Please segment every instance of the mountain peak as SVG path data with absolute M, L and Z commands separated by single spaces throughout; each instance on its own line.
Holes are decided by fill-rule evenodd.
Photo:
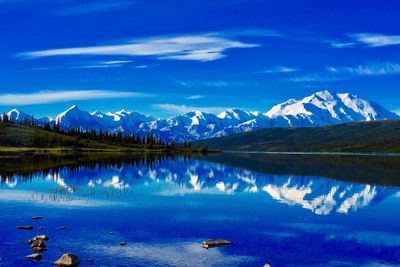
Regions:
M 75 104 L 73 105 L 69 108 L 67 109 L 68 111 L 73 110 L 80 110 L 78 106 Z
M 325 100 L 332 99 L 334 98 L 335 94 L 332 93 L 328 90 L 321 90 L 323 91 L 316 92 L 314 95 L 318 96 L 323 99 Z

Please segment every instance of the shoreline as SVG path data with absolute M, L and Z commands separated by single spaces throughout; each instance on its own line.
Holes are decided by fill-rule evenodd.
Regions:
M 209 150 L 205 151 L 201 149 L 185 150 L 154 149 L 142 148 L 103 148 L 99 149 L 95 148 L 74 148 L 68 147 L 46 148 L 39 148 L 17 147 L 8 147 L 2 146 L 0 149 L 0 157 L 10 157 L 17 156 L 21 157 L 25 156 L 46 155 L 56 155 L 60 156 L 67 155 L 98 154 L 124 154 L 128 155 L 135 154 L 205 154 L 203 155 L 222 153 L 218 150 Z
M 390 157 L 400 157 L 400 153 L 388 153 L 360 152 L 309 152 L 283 151 L 279 152 L 275 151 L 243 151 L 225 150 L 227 151 L 222 150 L 222 153 L 227 153 L 248 154 L 266 154 L 297 155 L 322 155 L 343 156 L 369 156 Z

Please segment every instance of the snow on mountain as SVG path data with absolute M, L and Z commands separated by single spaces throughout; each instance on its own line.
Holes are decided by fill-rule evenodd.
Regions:
M 359 121 L 366 121 L 384 119 L 391 119 L 398 118 L 397 114 L 392 113 L 375 103 L 371 103 L 356 96 L 347 93 L 339 94 L 334 94 L 326 90 L 324 90 L 299 100 L 291 99 L 275 106 L 265 114 L 271 121 L 285 119 L 287 122 L 287 126 L 318 126 L 348 122 Z
M 45 117 L 37 119 L 35 118 L 31 115 L 25 113 L 17 109 L 13 109 L 6 113 L 6 115 L 14 121 L 17 121 L 22 123 L 25 121 L 32 122 L 33 120 L 40 125 L 51 122 L 52 120 L 51 118 L 47 117 Z M 0 116 L 2 119 L 3 117 L 3 115 Z
M 99 122 L 104 120 L 96 115 L 92 115 L 88 112 L 80 110 L 77 105 L 74 105 L 68 109 L 57 116 L 55 120 L 59 123 L 61 127 L 67 129 L 71 128 L 90 129 L 98 129 L 103 128 L 103 125 Z
M 110 131 L 120 131 L 144 135 L 150 132 L 168 141 L 177 141 L 192 140 L 216 137 L 268 127 L 308 127 L 359 121 L 365 121 L 389 119 L 396 119 L 400 116 L 387 110 L 378 104 L 361 99 L 357 96 L 346 93 L 334 93 L 324 90 L 311 95 L 299 100 L 291 99 L 275 106 L 265 113 L 244 111 L 239 109 L 229 109 L 216 115 L 199 111 L 193 111 L 166 119 L 155 119 L 150 116 L 124 110 L 113 112 L 104 113 L 97 111 L 90 113 L 81 110 L 75 105 L 57 116 L 56 119 L 63 128 L 100 129 Z M 17 110 L 11 110 L 10 114 L 15 120 L 22 121 L 30 116 Z M 50 119 L 45 118 L 44 122 Z

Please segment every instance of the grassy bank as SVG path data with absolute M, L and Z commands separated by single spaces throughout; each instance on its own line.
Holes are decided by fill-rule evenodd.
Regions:
M 47 131 L 40 127 L 26 126 L 8 123 L 0 123 L 0 156 L 17 156 L 50 154 L 55 155 L 94 153 L 184 153 L 211 153 L 218 152 L 218 150 L 209 150 L 205 148 L 197 146 L 190 147 L 186 147 L 176 144 L 167 144 L 163 145 L 157 144 L 130 144 L 122 142 L 111 142 L 107 140 L 92 140 L 51 131 Z M 37 140 L 40 140 L 40 147 L 37 146 Z

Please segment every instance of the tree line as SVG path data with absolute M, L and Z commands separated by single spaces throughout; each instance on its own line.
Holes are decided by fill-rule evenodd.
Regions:
M 156 149 L 170 148 L 187 149 L 191 150 L 191 142 L 183 141 L 185 142 L 179 144 L 174 141 L 168 143 L 161 138 L 156 136 L 152 133 L 144 134 L 125 133 L 121 131 L 111 131 L 100 129 L 83 129 L 82 127 L 68 128 L 61 127 L 61 123 L 59 121 L 47 122 L 41 122 L 37 120 L 32 116 L 23 120 L 17 120 L 5 113 L 0 118 L 0 123 L 7 124 L 16 124 L 35 128 L 33 139 L 34 146 L 39 147 L 46 147 L 49 141 L 38 131 L 36 130 L 41 129 L 47 131 L 74 137 L 81 140 L 91 140 L 114 145 L 134 147 L 144 147 Z M 61 146 L 65 145 L 65 140 L 58 139 Z

